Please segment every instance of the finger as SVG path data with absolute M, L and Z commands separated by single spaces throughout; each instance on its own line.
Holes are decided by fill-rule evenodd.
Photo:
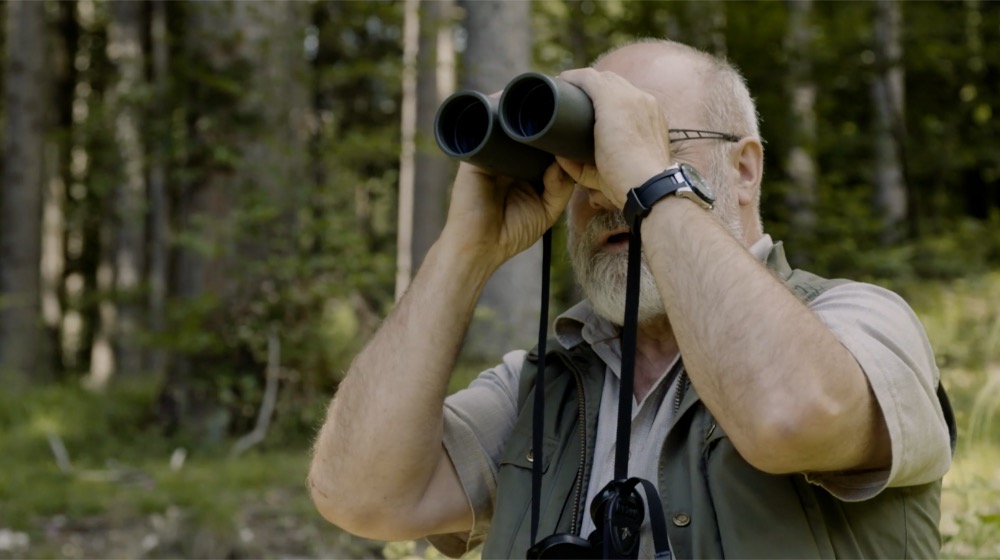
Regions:
M 560 156 L 556 156 L 555 159 L 558 164 L 568 175 L 572 180 L 577 181 L 583 169 L 584 164 L 570 159 L 564 158 Z
M 559 74 L 559 78 L 568 82 L 580 88 L 589 93 L 593 90 L 599 89 L 601 83 L 604 79 L 603 74 L 592 68 L 577 68 L 572 70 L 567 70 Z
M 560 164 L 552 164 L 546 171 L 543 177 L 545 187 L 542 197 L 543 204 L 549 217 L 550 225 L 554 222 L 566 207 L 575 187 L 575 181 L 563 169 Z
M 579 173 L 576 178 L 577 183 L 588 188 L 600 190 L 602 183 L 602 179 L 596 166 L 592 165 L 582 165 Z

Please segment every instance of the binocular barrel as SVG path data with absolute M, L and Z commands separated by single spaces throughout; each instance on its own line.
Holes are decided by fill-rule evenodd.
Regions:
M 538 73 L 530 72 L 518 76 L 511 81 L 504 90 L 500 102 L 500 118 L 504 131 L 515 140 L 550 153 L 585 163 L 594 163 L 594 110 L 590 98 L 579 88 L 567 82 Z
M 435 137 L 439 146 L 446 155 L 472 164 L 495 173 L 526 181 L 539 181 L 553 159 L 552 155 L 514 140 L 504 133 L 499 122 L 497 100 L 475 91 L 462 91 L 449 96 L 439 108 L 435 120 Z
M 463 91 L 453 94 L 443 102 L 435 117 L 435 137 L 439 146 L 446 155 L 475 165 L 495 173 L 523 180 L 538 182 L 555 154 L 586 163 L 594 163 L 594 111 L 589 97 L 580 89 L 567 82 L 533 72 L 519 75 L 507 85 L 499 101 L 476 91 Z

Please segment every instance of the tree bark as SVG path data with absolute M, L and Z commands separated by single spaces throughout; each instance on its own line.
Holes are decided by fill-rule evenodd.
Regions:
M 812 21 L 812 0 L 789 0 L 787 4 L 789 12 L 785 40 L 785 50 L 789 58 L 786 91 L 791 101 L 790 132 L 791 146 L 785 158 L 785 170 L 791 181 L 791 185 L 785 199 L 790 217 L 790 226 L 797 237 L 810 238 L 814 233 L 816 222 L 817 183 L 815 154 L 816 134 L 816 122 L 815 103 L 817 88 L 812 76 L 812 44 L 814 32 Z
M 225 159 L 199 168 L 203 173 L 179 201 L 184 235 L 195 237 L 211 250 L 199 252 L 189 245 L 178 251 L 173 294 L 182 300 L 212 302 L 211 309 L 202 320 L 202 328 L 215 330 L 215 346 L 174 356 L 161 402 L 178 423 L 211 439 L 220 437 L 230 421 L 211 389 L 216 385 L 201 373 L 214 364 L 226 362 L 229 376 L 256 366 L 248 349 L 266 344 L 267 316 L 277 296 L 282 275 L 271 262 L 289 255 L 297 240 L 296 213 L 305 207 L 307 110 L 306 63 L 302 48 L 302 35 L 306 25 L 307 4 L 291 2 L 190 3 L 185 38 L 189 52 L 212 72 L 238 86 L 239 94 L 227 107 L 214 114 L 192 114 L 196 142 L 225 154 Z M 200 392 L 192 382 L 198 376 L 207 382 Z
M 44 3 L 12 0 L 6 3 L 6 35 L 4 76 L 5 118 L 4 127 L 2 196 L 0 200 L 0 287 L 0 382 L 7 390 L 20 388 L 45 377 L 45 372 L 39 370 L 39 350 L 42 338 L 39 293 L 40 279 L 42 194 L 44 190 L 44 150 L 46 103 L 46 47 L 45 8 Z
M 467 339 L 464 352 L 465 357 L 475 360 L 495 360 L 508 349 L 530 347 L 534 344 L 540 306 L 542 251 L 539 241 L 530 249 L 518 255 L 503 265 L 489 281 L 479 302 Z M 500 90 L 516 75 L 531 69 L 532 57 L 532 37 L 530 31 L 530 4 L 526 2 L 507 2 L 500 0 L 466 2 L 466 27 L 468 39 L 464 58 L 464 87 L 489 94 Z
M 117 323 L 110 326 L 118 374 L 130 376 L 139 375 L 143 370 L 142 351 L 138 338 L 144 323 L 144 310 L 138 292 L 145 268 L 145 217 L 147 205 L 146 156 L 145 140 L 140 130 L 143 116 L 139 99 L 146 87 L 144 54 L 142 46 L 143 12 L 145 3 L 117 0 L 111 3 L 112 20 L 109 24 L 107 54 L 115 69 L 115 80 L 111 87 L 109 105 L 112 116 L 115 141 L 121 161 L 121 175 L 113 196 L 115 211 L 113 286 Z
M 43 199 L 41 272 L 41 305 L 43 322 L 47 331 L 43 354 L 47 354 L 49 367 L 59 375 L 67 370 L 62 349 L 62 335 L 66 309 L 65 295 L 67 211 L 67 190 L 70 174 L 70 132 L 72 128 L 72 103 L 77 74 L 73 61 L 76 52 L 80 29 L 74 13 L 74 4 L 67 2 L 56 3 L 54 27 L 56 32 L 50 34 L 50 49 L 53 110 L 49 118 L 57 134 L 50 134 L 46 142 L 46 189 Z
M 908 206 L 903 153 L 905 103 L 903 57 L 901 38 L 902 28 L 901 3 L 893 0 L 879 0 L 876 4 L 875 33 L 874 37 L 875 69 L 872 91 L 875 117 L 874 128 L 876 204 L 882 216 L 883 242 L 890 243 L 898 241 L 902 236 L 901 228 L 906 220 Z
M 401 297 L 414 273 L 420 266 L 428 250 L 440 234 L 446 218 L 447 192 L 455 167 L 436 147 L 433 129 L 436 110 L 443 100 L 454 91 L 455 80 L 452 14 L 455 3 L 451 0 L 421 1 L 408 0 L 406 4 L 404 48 L 405 65 L 402 126 L 402 151 L 400 169 L 400 188 L 398 253 L 396 297 Z
M 718 0 L 701 0 L 687 3 L 689 28 L 687 31 L 686 36 L 693 46 L 718 56 L 725 56 L 727 51 L 726 36 L 726 2 Z
M 153 104 L 155 108 L 156 130 L 151 151 L 149 182 L 149 286 L 148 297 L 149 329 L 154 336 L 162 336 L 165 326 L 165 309 L 168 275 L 170 205 L 167 189 L 167 175 L 166 162 L 168 155 L 166 136 L 169 124 L 167 90 L 169 82 L 169 50 L 167 28 L 166 0 L 154 0 L 151 4 L 151 36 Z M 166 374 L 167 354 L 163 348 L 155 345 L 149 350 L 147 370 L 159 379 Z
M 417 121 L 417 60 L 420 47 L 420 0 L 404 0 L 403 50 L 403 66 L 401 86 L 401 139 L 400 174 L 398 193 L 397 245 L 395 291 L 395 300 L 398 301 L 406 291 L 415 270 L 412 252 L 413 243 L 415 183 L 415 140 Z

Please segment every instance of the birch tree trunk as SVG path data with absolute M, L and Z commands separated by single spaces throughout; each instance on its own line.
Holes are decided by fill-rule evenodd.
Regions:
M 98 281 L 109 285 L 114 298 L 101 304 L 101 338 L 97 340 L 90 381 L 93 386 L 105 386 L 115 373 L 135 377 L 143 371 L 142 350 L 137 336 L 144 325 L 144 309 L 138 293 L 145 269 L 146 186 L 146 143 L 141 132 L 143 119 L 140 101 L 146 87 L 145 64 L 142 47 L 143 11 L 145 3 L 117 0 L 111 3 L 111 20 L 108 26 L 108 58 L 115 67 L 115 77 L 110 89 L 109 104 L 115 141 L 120 160 L 120 176 L 112 197 L 115 218 L 106 248 L 110 251 L 108 264 L 103 263 Z M 99 357 L 111 350 L 113 358 Z
M 477 360 L 496 360 L 505 352 L 513 348 L 530 348 L 536 339 L 537 322 L 540 307 L 542 251 L 540 241 L 531 248 L 505 263 L 489 281 L 480 299 L 467 339 L 464 352 L 466 357 Z M 526 2 L 507 2 L 500 0 L 490 0 L 466 3 L 467 46 L 464 55 L 463 86 L 489 94 L 500 90 L 516 75 L 531 69 L 532 57 L 532 37 L 530 31 L 530 4 Z
M 70 174 L 70 131 L 73 123 L 72 104 L 77 75 L 73 60 L 79 36 L 79 28 L 74 13 L 74 5 L 68 2 L 56 3 L 54 27 L 58 31 L 50 35 L 50 54 L 54 109 L 50 120 L 57 131 L 46 140 L 46 189 L 43 199 L 41 273 L 41 301 L 42 317 L 47 333 L 44 352 L 48 354 L 48 361 L 54 372 L 62 372 L 66 370 L 62 344 L 62 327 L 66 314 L 65 296 L 67 213 L 67 190 Z
M 790 136 L 792 143 L 785 159 L 785 170 L 792 183 L 785 200 L 790 216 L 790 226 L 797 237 L 810 238 L 814 233 L 816 221 L 817 186 L 815 152 L 816 136 L 816 121 L 815 104 L 817 89 L 812 76 L 811 60 L 814 30 L 812 20 L 812 0 L 789 0 L 787 4 L 789 12 L 785 40 L 785 51 L 789 59 L 786 90 L 791 101 Z
M 39 296 L 41 245 L 41 221 L 44 168 L 46 98 L 46 48 L 45 5 L 40 2 L 12 0 L 6 3 L 6 38 L 4 68 L 4 101 L 3 182 L 0 200 L 0 333 L 0 381 L 6 390 L 19 388 L 45 377 L 45 372 L 39 371 L 39 352 L 42 336 Z
M 888 244 L 897 241 L 902 237 L 902 227 L 907 217 L 907 187 L 905 181 L 903 150 L 905 102 L 901 36 L 902 30 L 901 3 L 893 0 L 878 0 L 876 4 L 875 33 L 875 73 L 872 89 L 875 118 L 874 126 L 876 203 L 883 220 L 883 241 Z
M 431 246 L 440 234 L 446 218 L 447 194 L 455 167 L 436 146 L 433 128 L 436 111 L 441 103 L 455 88 L 454 47 L 452 43 L 454 2 L 450 0 L 423 1 L 407 0 L 406 10 L 404 55 L 408 74 L 404 79 L 404 98 L 400 176 L 399 234 L 396 297 L 400 298 Z

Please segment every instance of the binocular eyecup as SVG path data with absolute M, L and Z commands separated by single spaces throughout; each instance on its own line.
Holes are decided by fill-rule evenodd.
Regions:
M 516 77 L 507 85 L 499 101 L 476 91 L 466 90 L 453 94 L 442 103 L 435 118 L 435 138 L 442 151 L 450 157 L 471 163 L 494 173 L 537 183 L 555 155 L 587 163 L 594 163 L 594 110 L 590 99 L 581 89 L 567 82 L 538 73 L 530 72 Z

